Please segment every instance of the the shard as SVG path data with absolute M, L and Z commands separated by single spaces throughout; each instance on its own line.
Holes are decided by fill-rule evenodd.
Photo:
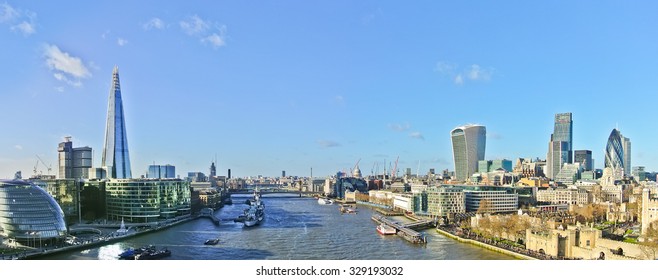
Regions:
M 119 77 L 118 67 L 115 66 L 112 76 L 112 82 L 109 95 L 108 108 L 106 127 L 104 148 L 102 154 L 102 166 L 106 170 L 108 178 L 131 178 L 131 171 L 128 146 L 126 132 Z

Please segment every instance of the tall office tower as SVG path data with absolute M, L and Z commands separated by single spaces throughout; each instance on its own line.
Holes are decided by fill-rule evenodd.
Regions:
M 573 163 L 573 128 L 572 113 L 561 113 L 555 115 L 554 130 L 551 141 L 560 141 L 568 143 L 568 156 L 567 163 Z
M 282 172 L 282 176 L 280 177 L 285 178 L 286 177 L 286 173 L 284 169 Z
M 632 173 L 631 158 L 631 143 L 630 139 L 622 136 L 621 141 L 622 139 L 622 146 L 624 153 L 624 173 L 628 175 Z
M 630 156 L 630 139 L 623 136 L 617 129 L 613 129 L 610 135 L 606 146 L 605 157 L 605 167 L 612 169 L 615 179 L 619 179 L 625 175 L 629 175 L 631 173 Z
M 563 165 L 568 162 L 569 146 L 567 142 L 559 141 L 549 141 L 549 150 L 547 156 L 546 171 L 546 177 L 553 180 L 560 171 Z
M 105 143 L 102 155 L 102 166 L 106 169 L 108 178 L 131 178 L 131 171 L 124 116 L 120 86 L 118 67 L 115 66 L 113 71 L 111 88 L 109 93 L 108 110 L 105 137 Z
M 81 147 L 73 148 L 71 137 L 65 137 L 65 141 L 60 143 L 58 147 L 58 163 L 59 167 L 58 178 L 63 179 L 89 179 L 89 169 L 92 168 L 92 148 L 88 147 Z
M 210 177 L 212 178 L 217 176 L 216 173 L 216 167 L 214 162 L 212 162 L 210 168 Z
M 594 165 L 593 167 L 592 151 L 588 150 L 578 150 L 574 151 L 574 163 L 580 163 L 583 168 L 583 171 L 589 171 L 593 170 Z
M 455 128 L 451 132 L 451 137 L 453 149 L 453 156 L 455 167 L 456 179 L 460 181 L 464 181 L 477 171 L 478 165 L 478 161 L 484 160 L 486 144 L 486 130 L 485 126 L 479 125 L 466 125 Z

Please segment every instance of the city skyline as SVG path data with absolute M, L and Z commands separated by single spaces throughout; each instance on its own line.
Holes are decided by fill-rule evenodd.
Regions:
M 573 145 L 569 150 L 591 150 L 596 168 L 603 168 L 607 136 L 616 127 L 633 141 L 632 166 L 645 166 L 647 171 L 658 171 L 658 152 L 652 146 L 657 134 L 650 126 L 653 98 L 658 87 L 655 68 L 658 31 L 654 30 L 656 3 L 565 2 L 547 3 L 445 3 L 423 2 L 412 5 L 396 5 L 391 2 L 269 2 L 257 4 L 224 2 L 173 3 L 86 2 L 52 3 L 6 1 L 0 4 L 0 39 L 3 43 L 0 73 L 4 109 L 1 114 L 7 136 L 0 140 L 0 178 L 11 178 L 19 169 L 25 178 L 31 175 L 38 155 L 56 171 L 58 142 L 70 135 L 75 146 L 93 148 L 93 167 L 101 167 L 109 75 L 115 65 L 121 68 L 126 128 L 130 143 L 133 178 L 146 174 L 149 164 L 174 165 L 182 178 L 190 171 L 206 172 L 215 158 L 219 176 L 231 169 L 234 177 L 262 175 L 276 177 L 285 169 L 289 175 L 324 176 L 351 169 L 358 160 L 364 176 L 383 169 L 400 157 L 398 170 L 454 170 L 450 131 L 463 123 L 478 123 L 487 127 L 487 159 L 544 158 L 556 113 L 573 113 Z M 37 169 L 46 170 L 41 162 Z

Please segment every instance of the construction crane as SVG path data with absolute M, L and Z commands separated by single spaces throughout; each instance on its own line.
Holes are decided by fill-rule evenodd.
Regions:
M 51 165 L 49 165 L 45 164 L 43 160 L 38 156 L 40 155 L 36 155 L 38 159 L 36 166 L 35 164 L 35 168 L 34 171 L 36 175 L 37 167 L 38 163 L 40 162 L 46 167 L 48 171 L 47 175 L 51 175 L 51 170 L 52 172 Z
M 396 159 L 395 164 L 392 170 L 391 171 L 391 175 L 392 181 L 393 179 L 396 175 L 398 165 L 399 155 Z

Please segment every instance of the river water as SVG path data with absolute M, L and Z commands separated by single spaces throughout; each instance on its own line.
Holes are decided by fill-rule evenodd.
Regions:
M 375 231 L 376 223 L 370 219 L 376 212 L 367 207 L 358 206 L 357 214 L 340 214 L 338 205 L 319 205 L 315 199 L 295 196 L 267 194 L 263 196 L 265 207 L 265 219 L 260 225 L 249 228 L 232 221 L 248 206 L 242 203 L 250 196 L 233 196 L 234 205 L 228 205 L 215 212 L 215 216 L 222 220 L 218 227 L 208 219 L 203 218 L 180 224 L 164 230 L 81 251 L 72 251 L 43 257 L 50 260 L 117 259 L 117 255 L 129 247 L 140 247 L 151 244 L 159 248 L 166 247 L 173 253 L 168 259 L 183 260 L 508 260 L 512 257 L 470 245 L 464 244 L 438 234 L 433 228 L 423 231 L 428 237 L 428 243 L 423 245 L 412 244 L 397 236 L 381 236 Z M 218 237 L 221 241 L 216 245 L 203 245 L 204 241 Z

